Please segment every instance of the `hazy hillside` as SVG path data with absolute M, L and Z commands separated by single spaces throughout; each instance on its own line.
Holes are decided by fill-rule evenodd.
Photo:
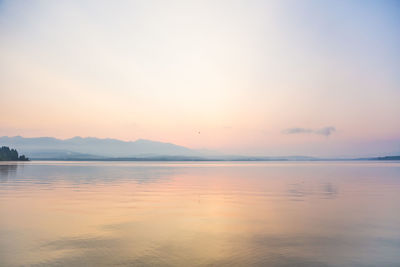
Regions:
M 7 146 L 14 147 L 29 157 L 36 158 L 53 158 L 55 157 L 78 156 L 83 158 L 96 156 L 115 157 L 147 156 L 154 155 L 189 156 L 196 156 L 200 154 L 199 152 L 180 146 L 169 143 L 158 142 L 154 141 L 140 139 L 136 141 L 132 141 L 128 142 L 115 139 L 104 139 L 88 137 L 87 138 L 77 137 L 63 140 L 50 137 L 26 138 L 20 136 L 10 137 L 5 136 L 0 138 L 0 144 Z
M 361 160 L 398 160 L 398 157 L 388 157 L 340 158 L 322 158 L 303 156 L 282 156 L 278 157 L 262 156 L 228 155 L 212 151 L 200 150 L 195 150 L 173 144 L 140 139 L 135 141 L 128 142 L 115 139 L 104 139 L 89 137 L 85 138 L 77 137 L 63 140 L 51 137 L 25 138 L 20 136 L 10 137 L 4 136 L 0 138 L 0 146 L 7 146 L 15 148 L 21 153 L 32 159 L 84 160 L 189 160 L 219 160 L 242 161 L 287 161 L 304 161 L 327 160 L 350 160 L 354 159 Z

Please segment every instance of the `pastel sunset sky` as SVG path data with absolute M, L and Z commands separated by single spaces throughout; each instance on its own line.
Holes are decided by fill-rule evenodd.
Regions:
M 0 135 L 32 137 L 47 136 L 66 138 L 77 136 L 135 140 L 139 138 L 168 142 L 193 148 L 215 150 L 227 153 L 254 155 L 294 155 L 339 156 L 377 155 L 400 152 L 400 1 L 173 1 L 0 1 Z

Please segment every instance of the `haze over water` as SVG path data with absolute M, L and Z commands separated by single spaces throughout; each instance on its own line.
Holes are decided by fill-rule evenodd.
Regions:
M 0 162 L 0 266 L 34 265 L 79 266 L 137 265 L 144 266 L 224 266 L 228 265 L 239 266 L 259 265 L 268 266 L 400 266 L 400 162 L 258 162 L 254 163 L 206 162 L 193 163 L 185 162 L 37 162 L 24 163 Z

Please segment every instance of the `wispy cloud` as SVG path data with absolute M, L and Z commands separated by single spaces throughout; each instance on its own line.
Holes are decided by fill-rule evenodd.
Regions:
M 301 128 L 299 127 L 289 128 L 282 131 L 282 133 L 287 134 L 316 134 L 320 135 L 329 136 L 335 132 L 336 131 L 335 127 L 331 126 L 327 126 L 329 127 L 324 127 L 319 129 Z
M 336 131 L 335 127 L 329 126 L 330 127 L 326 127 L 319 129 L 315 130 L 314 133 L 326 136 L 330 136 L 332 134 Z

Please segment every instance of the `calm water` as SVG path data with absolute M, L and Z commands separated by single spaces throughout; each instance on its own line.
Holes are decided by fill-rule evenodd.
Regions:
M 111 265 L 132 266 L 252 266 L 400 266 L 400 162 L 353 162 L 217 163 L 149 163 L 117 162 L 30 162 L 16 164 L 0 163 L 0 266 L 42 265 L 71 266 L 107 266 Z

